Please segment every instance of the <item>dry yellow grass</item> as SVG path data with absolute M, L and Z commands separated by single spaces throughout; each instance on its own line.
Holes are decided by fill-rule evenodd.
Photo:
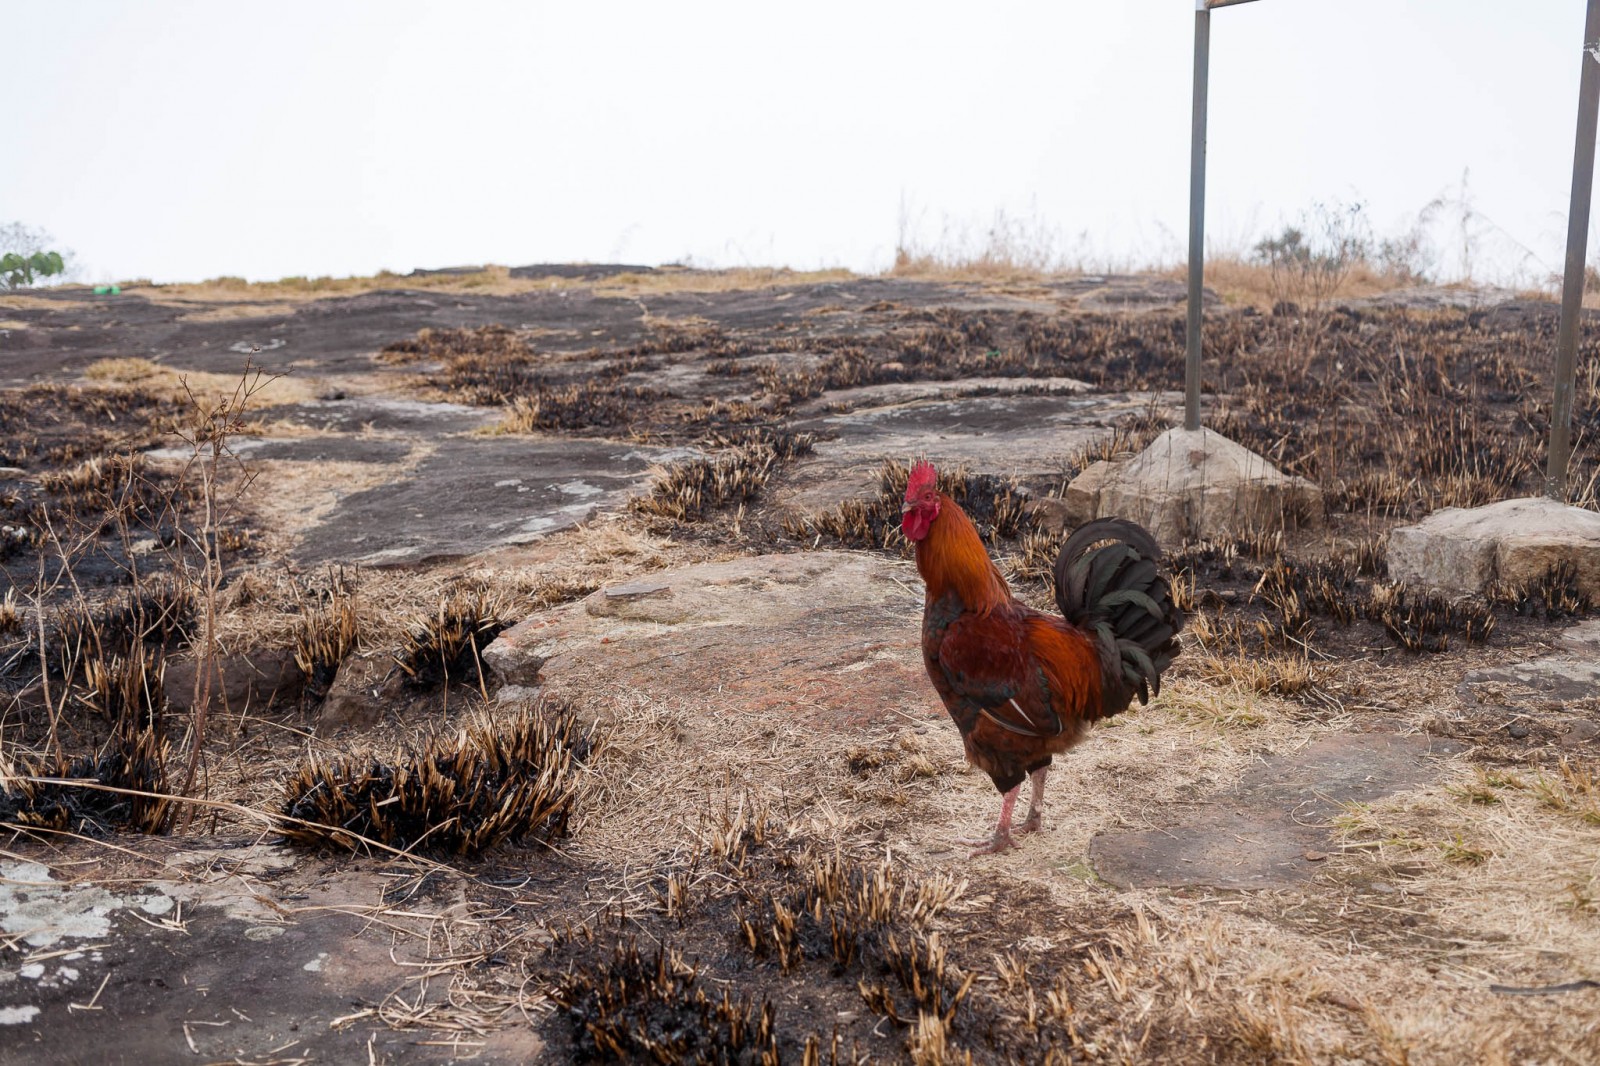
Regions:
M 654 292 L 714 292 L 772 288 L 796 285 L 846 281 L 857 275 L 843 268 L 807 271 L 797 271 L 786 268 L 764 268 L 746 267 L 711 271 L 664 268 L 654 272 L 637 274 L 621 274 L 589 283 L 599 293 L 610 295 L 644 294 Z M 571 286 L 571 282 L 563 279 L 563 286 Z
M 587 288 L 610 294 L 632 294 L 658 292 L 707 292 L 766 288 L 844 280 L 855 276 L 848 270 L 793 271 L 786 268 L 743 268 L 712 270 L 666 267 L 647 272 L 618 274 L 607 278 L 587 280 L 553 276 L 513 277 L 506 266 L 490 265 L 471 273 L 412 276 L 383 272 L 372 276 L 340 278 L 288 278 L 265 282 L 250 282 L 237 278 L 218 278 L 196 283 L 126 286 L 124 293 L 135 293 L 157 303 L 189 305 L 221 304 L 192 311 L 185 318 L 202 320 L 282 313 L 308 301 L 334 296 L 352 296 L 384 289 L 400 289 L 504 295 L 560 289 Z
M 997 252 L 987 252 L 971 257 L 950 257 L 924 252 L 912 253 L 901 249 L 888 273 L 889 276 L 914 280 L 972 282 L 1005 285 L 1042 282 L 1083 276 L 1082 270 L 1053 269 L 1044 263 L 1022 260 Z
M 293 312 L 299 304 L 281 299 L 257 302 L 237 303 L 220 303 L 180 315 L 178 321 L 193 322 L 227 321 L 285 315 Z
M 141 357 L 122 357 L 97 361 L 84 369 L 84 377 L 89 383 L 109 387 L 136 385 L 170 391 L 174 399 L 186 400 L 190 394 L 203 402 L 208 398 L 214 401 L 233 395 L 240 383 L 240 376 L 192 370 L 180 371 Z M 315 398 L 316 388 L 312 382 L 289 375 L 262 378 L 258 389 L 252 390 L 251 406 L 256 409 L 273 405 L 305 402 Z
M 1237 256 L 1219 256 L 1208 259 L 1205 264 L 1205 285 L 1217 293 L 1229 306 L 1250 306 L 1269 312 L 1277 300 L 1297 300 L 1275 277 L 1269 267 Z M 1338 287 L 1334 299 L 1359 299 L 1414 286 L 1416 282 L 1385 274 L 1364 263 L 1355 263 Z M 1161 276 L 1178 281 L 1187 281 L 1187 266 L 1177 266 L 1161 272 Z
M 0 309 L 19 310 L 53 310 L 62 307 L 61 301 L 20 293 L 0 294 Z M 88 293 L 88 289 L 83 292 Z

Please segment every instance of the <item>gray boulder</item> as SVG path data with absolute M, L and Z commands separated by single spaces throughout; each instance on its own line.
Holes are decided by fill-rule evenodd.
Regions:
M 1591 597 L 1600 598 L 1600 514 L 1543 497 L 1513 499 L 1471 509 L 1445 508 L 1414 525 L 1394 529 L 1389 538 L 1387 560 L 1392 578 L 1428 587 L 1453 596 L 1479 593 L 1497 581 L 1519 584 L 1539 579 L 1553 566 L 1568 562 L 1576 569 L 1578 585 Z
M 1145 525 L 1161 544 L 1171 548 L 1190 538 L 1236 536 L 1255 531 L 1320 525 L 1323 510 L 1321 490 L 1306 479 L 1283 474 L 1265 459 L 1208 428 L 1191 431 L 1176 427 L 1162 434 L 1145 451 L 1124 462 L 1097 462 L 1070 483 L 1065 498 L 1075 524 L 1106 515 L 1128 518 Z

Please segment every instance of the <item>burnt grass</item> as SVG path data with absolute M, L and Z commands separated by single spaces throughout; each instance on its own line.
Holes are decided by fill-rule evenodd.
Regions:
M 570 715 L 555 734 L 477 734 L 470 750 L 439 740 L 417 752 L 298 761 L 289 768 L 280 812 L 305 821 L 287 835 L 319 848 L 428 841 L 455 855 L 522 838 L 543 842 L 502 871 L 472 864 L 483 883 L 526 878 L 531 855 L 542 856 L 540 902 L 485 934 L 481 971 L 517 967 L 555 1001 L 538 1023 L 554 1057 L 577 1061 L 858 1063 L 914 1053 L 923 1061 L 1079 1061 L 1134 1047 L 1148 1060 L 1275 1061 L 1281 1054 L 1227 995 L 1200 996 L 1189 1010 L 1183 969 L 1162 964 L 1142 917 L 1107 902 L 1064 915 L 1036 888 L 1005 881 L 976 912 L 953 883 L 804 837 L 775 818 L 728 816 L 696 835 L 702 845 L 643 870 L 589 869 L 561 852 L 571 794 L 561 778 L 518 792 L 513 777 L 589 754 Z M 1210 636 L 1179 660 L 1179 670 L 1275 657 L 1308 663 L 1305 675 L 1267 677 L 1262 685 L 1320 715 L 1329 691 L 1360 696 L 1359 679 L 1337 677 L 1341 664 L 1385 654 L 1402 664 L 1541 638 L 1594 610 L 1565 572 L 1459 604 L 1393 584 L 1382 566 L 1387 529 L 1443 506 L 1468 506 L 1540 491 L 1548 429 L 1555 306 L 1522 304 L 1471 312 L 1342 307 L 1310 314 L 1216 313 L 1207 319 L 1207 425 L 1324 487 L 1324 529 L 1170 547 L 1179 600 Z M 886 303 L 748 330 L 699 319 L 655 321 L 635 343 L 583 349 L 545 347 L 536 333 L 501 326 L 428 330 L 385 347 L 380 360 L 410 372 L 421 394 L 503 410 L 507 431 L 676 443 L 699 449 L 629 505 L 630 519 L 649 529 L 747 552 L 842 547 L 909 555 L 898 529 L 906 465 L 887 459 L 874 495 L 816 514 L 777 510 L 769 499 L 818 442 L 794 426 L 802 406 L 837 390 L 889 383 L 1007 377 L 1080 379 L 1104 394 L 1172 390 L 1183 377 L 1182 316 L 908 308 Z M 162 558 L 196 528 L 193 488 L 145 462 L 143 450 L 171 441 L 184 411 L 170 396 L 143 388 L 50 385 L 0 391 L 0 565 L 19 598 L 0 606 L 0 695 L 10 739 L 36 751 L 17 762 L 23 772 L 161 793 L 190 717 L 166 707 L 161 673 L 197 640 L 198 590 Z M 480 652 L 513 618 L 479 585 L 418 605 L 404 640 L 386 652 L 409 691 L 469 693 L 487 686 Z M 984 470 L 941 470 L 942 486 L 971 514 L 1026 596 L 1043 605 L 1057 544 L 1034 504 L 1060 486 L 1021 485 Z M 283 649 L 296 662 L 304 681 L 252 713 L 304 729 L 343 662 L 363 647 L 350 586 L 305 577 L 298 629 Z M 168 829 L 169 808 L 94 789 L 43 784 L 0 793 L 0 822 L 91 833 Z M 1584 324 L 1574 418 L 1573 497 L 1593 508 L 1600 471 L 1600 329 Z M 1108 427 L 1107 442 L 1061 459 L 1067 477 L 1100 458 L 1137 450 L 1167 425 L 1156 407 Z M 1073 935 L 1030 957 L 1031 973 L 1002 963 L 1044 907 Z M 249 595 L 237 574 L 252 557 L 245 515 L 224 544 L 230 603 Z M 1130 974 L 1156 990 L 1154 1014 L 1134 1021 L 1118 989 Z M 397 810 L 376 807 L 404 777 L 412 797 Z M 550 603 L 594 591 L 574 585 Z
M 1236 658 L 1267 653 L 1315 658 L 1323 667 L 1376 648 L 1428 655 L 1534 633 L 1593 609 L 1573 595 L 1569 575 L 1550 574 L 1538 589 L 1499 589 L 1483 603 L 1454 605 L 1391 584 L 1381 570 L 1386 529 L 1442 506 L 1470 506 L 1540 490 L 1557 316 L 1553 305 L 1514 304 L 1473 312 L 1342 307 L 1303 314 L 1214 313 L 1207 320 L 1206 392 L 1217 395 L 1206 424 L 1325 488 L 1325 532 L 1245 543 L 1173 546 L 1171 563 L 1192 610 L 1214 616 L 1212 652 Z M 1074 378 L 1111 394 L 1169 389 L 1183 377 L 1183 318 L 1173 313 L 1116 314 L 908 308 L 888 302 L 745 329 L 697 318 L 656 320 L 632 343 L 586 348 L 545 347 L 538 333 L 501 326 L 426 330 L 386 346 L 378 359 L 408 371 L 423 394 L 504 410 L 506 430 L 679 443 L 702 453 L 669 468 L 630 510 L 650 530 L 754 551 L 846 547 L 910 554 L 897 528 L 905 465 L 886 460 L 876 495 L 813 514 L 772 509 L 766 498 L 817 442 L 793 426 L 799 407 L 834 390 L 889 383 L 989 377 Z M 165 711 L 145 680 L 192 641 L 193 589 L 162 583 L 166 560 L 194 535 L 194 489 L 143 460 L 143 449 L 171 439 L 186 414 L 174 396 L 142 386 L 38 385 L 1 392 L 0 564 L 13 587 L 45 604 L 42 628 L 26 609 L 0 610 L 0 689 L 17 699 L 44 674 L 70 693 L 63 722 L 78 745 L 102 745 L 120 728 L 162 723 Z M 1056 542 L 1030 503 L 1061 486 L 1018 485 L 983 470 L 950 470 L 944 486 L 971 515 L 1028 596 L 1043 604 Z M 391 653 L 413 689 L 483 685 L 477 655 L 505 622 L 484 602 L 419 606 L 410 639 Z M 315 708 L 344 658 L 360 645 L 348 604 L 309 604 L 294 648 L 306 684 L 284 692 L 299 714 Z M 1589 325 L 1582 336 L 1574 417 L 1573 496 L 1592 507 L 1600 474 L 1600 332 Z M 1166 413 L 1155 407 L 1111 425 L 1106 442 L 1061 458 L 1064 479 L 1097 459 L 1137 450 L 1166 426 Z M 248 519 L 223 533 L 229 565 L 250 560 Z M 23 716 L 23 738 L 36 744 L 45 734 L 36 713 Z M 1286 685 L 1278 694 L 1312 699 L 1317 686 Z M 135 559 L 129 550 L 139 541 L 158 548 Z
M 1208 318 L 1205 390 L 1219 396 L 1206 424 L 1325 489 L 1327 536 L 1272 543 L 1180 546 L 1172 559 L 1180 576 L 1205 593 L 1194 607 L 1219 612 L 1236 654 L 1319 648 L 1325 656 L 1384 644 L 1411 653 L 1435 653 L 1492 640 L 1498 625 L 1579 617 L 1593 609 L 1573 594 L 1570 575 L 1551 574 L 1534 589 L 1501 589 L 1479 604 L 1454 604 L 1388 583 L 1381 567 L 1386 528 L 1445 506 L 1467 507 L 1541 491 L 1549 423 L 1549 370 L 1557 316 L 1549 305 L 1508 305 L 1489 311 L 1425 311 L 1345 307 L 1303 314 L 1225 313 Z M 1183 378 L 1184 336 L 1181 316 L 903 309 L 887 304 L 867 308 L 859 330 L 736 330 L 700 320 L 655 323 L 642 343 L 611 349 L 548 353 L 508 329 L 429 331 L 391 348 L 391 357 L 430 360 L 425 384 L 458 401 L 508 406 L 513 424 L 583 433 L 625 425 L 632 435 L 699 444 L 710 457 L 678 465 L 635 505 L 638 513 L 676 534 L 784 546 L 846 546 L 909 554 L 897 528 L 904 467 L 887 461 L 878 495 L 817 514 L 763 514 L 761 492 L 793 456 L 750 442 L 783 433 L 796 405 L 833 390 L 885 383 L 1001 376 L 1077 378 L 1106 393 L 1164 390 Z M 1054 546 L 1027 505 L 1029 490 L 980 471 L 956 471 L 945 485 L 1026 580 L 1045 574 Z M 1582 337 L 1570 481 L 1576 500 L 1593 505 L 1600 476 L 1600 336 L 1591 326 Z M 1066 475 L 1117 451 L 1135 451 L 1165 427 L 1164 418 L 1151 414 L 1122 420 L 1107 446 L 1066 458 Z M 695 364 L 713 384 L 712 399 L 649 385 L 675 364 Z M 577 409 L 562 404 L 582 391 Z M 517 413 L 542 412 L 534 424 Z
M 611 349 L 544 351 L 529 337 L 502 327 L 428 331 L 384 349 L 388 361 L 424 363 L 421 383 L 458 402 L 512 408 L 514 425 L 587 434 L 626 426 L 630 435 L 692 442 L 730 426 L 781 426 L 795 404 L 833 390 L 888 383 L 987 377 L 1074 378 L 1105 392 L 1167 391 L 1183 380 L 1184 321 L 1177 315 L 1062 314 L 938 308 L 907 311 L 874 304 L 856 330 L 736 330 L 701 321 L 656 322 L 642 343 Z M 1263 315 L 1247 310 L 1207 318 L 1204 391 L 1221 397 L 1206 424 L 1330 491 L 1329 512 L 1411 518 L 1441 506 L 1468 506 L 1538 489 L 1549 419 L 1549 371 L 1557 328 L 1553 305 L 1508 305 L 1486 312 L 1343 308 L 1303 315 Z M 1600 470 L 1600 396 L 1592 380 L 1580 383 L 1574 417 L 1573 486 L 1591 491 Z M 692 363 L 713 381 L 692 396 L 658 384 L 665 369 Z M 1600 336 L 1592 327 L 1583 334 L 1578 365 L 1595 367 Z
M 1273 1061 L 1248 1023 L 1231 1015 L 1227 997 L 1201 997 L 1186 1008 L 1187 972 L 1157 962 L 1161 928 L 1126 907 L 1108 902 L 1081 905 L 1065 914 L 1040 886 L 1012 883 L 984 885 L 985 899 L 974 902 L 966 883 L 946 875 L 918 873 L 885 856 L 851 852 L 809 837 L 775 816 L 740 808 L 701 825 L 703 845 L 686 857 L 667 858 L 618 882 L 614 871 L 575 867 L 535 905 L 546 938 L 531 949 L 512 922 L 474 948 L 494 965 L 511 966 L 549 986 L 554 1007 L 538 1024 L 550 1055 L 562 1061 L 693 1063 L 856 1063 L 912 1059 L 923 1062 L 1079 1062 L 1138 1046 L 1152 1060 Z M 1070 936 L 1023 959 L 1014 949 L 1044 911 Z M 1132 1019 L 1121 1004 L 1122 981 L 1159 988 L 1154 1015 Z M 479 871 L 483 883 L 499 882 L 493 867 Z
M 1390 581 L 1381 562 L 1387 529 L 1444 507 L 1470 507 L 1542 491 L 1557 317 L 1554 305 L 1510 304 L 1478 311 L 1356 307 L 1265 315 L 1246 309 L 1207 317 L 1204 392 L 1216 395 L 1205 424 L 1324 489 L 1323 529 L 1237 543 L 1172 545 L 1171 564 L 1192 613 L 1203 617 L 1177 670 L 1286 697 L 1318 716 L 1332 707 L 1386 702 L 1366 672 L 1345 667 L 1378 654 L 1408 661 L 1536 640 L 1594 608 L 1575 593 L 1571 574 L 1550 573 L 1528 588 L 1496 588 L 1479 601 L 1453 602 Z M 673 466 L 632 508 L 649 529 L 676 537 L 767 551 L 843 547 L 911 555 L 897 526 L 906 470 L 898 458 L 885 460 L 876 495 L 812 514 L 769 509 L 764 496 L 812 442 L 789 451 L 760 443 L 784 440 L 799 408 L 835 390 L 890 383 L 988 377 L 1075 378 L 1106 394 L 1168 391 L 1183 379 L 1184 323 L 1181 316 L 907 308 L 881 302 L 849 317 L 817 316 L 810 326 L 742 330 L 700 319 L 654 322 L 641 342 L 619 347 L 547 352 L 534 336 L 501 329 L 426 332 L 393 348 L 388 358 L 426 361 L 425 387 L 452 400 L 506 407 L 510 429 L 613 434 L 699 446 L 707 456 Z M 980 470 L 948 470 L 944 487 L 971 515 L 1027 600 L 1048 607 L 1048 577 L 1058 543 L 1031 505 L 1096 460 L 1136 452 L 1170 424 L 1155 406 L 1113 424 L 1107 441 L 1063 458 L 1061 483 L 1023 486 Z M 1581 334 L 1569 482 L 1572 500 L 1593 508 L 1600 490 L 1600 333 L 1590 321 Z M 679 391 L 668 385 L 688 369 L 699 372 L 696 387 Z

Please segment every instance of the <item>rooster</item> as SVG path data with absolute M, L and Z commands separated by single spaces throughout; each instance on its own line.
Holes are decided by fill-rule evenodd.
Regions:
M 1091 723 L 1125 710 L 1136 693 L 1142 704 L 1159 691 L 1161 675 L 1178 651 L 1177 634 L 1184 621 L 1158 568 L 1160 551 L 1151 535 L 1132 521 L 1104 518 L 1082 526 L 1065 541 L 1054 568 L 1055 597 L 1063 618 L 1019 604 L 990 558 L 972 521 L 949 496 L 938 491 L 935 468 L 921 461 L 910 472 L 902 513 L 902 531 L 915 545 L 916 564 L 926 587 L 922 642 L 925 664 L 933 684 L 962 735 L 967 760 L 990 776 L 1003 797 L 999 822 L 991 838 L 961 843 L 979 845 L 973 856 L 999 852 L 1013 846 L 1011 818 L 1024 777 L 1032 778 L 1029 811 L 1018 832 L 1040 828 L 1045 780 L 1052 758 L 1077 744 Z

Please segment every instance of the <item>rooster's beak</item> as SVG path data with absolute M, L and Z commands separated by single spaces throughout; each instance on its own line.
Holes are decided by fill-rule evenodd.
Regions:
M 911 501 L 905 501 L 902 506 L 902 516 L 908 513 L 913 509 L 914 505 Z

